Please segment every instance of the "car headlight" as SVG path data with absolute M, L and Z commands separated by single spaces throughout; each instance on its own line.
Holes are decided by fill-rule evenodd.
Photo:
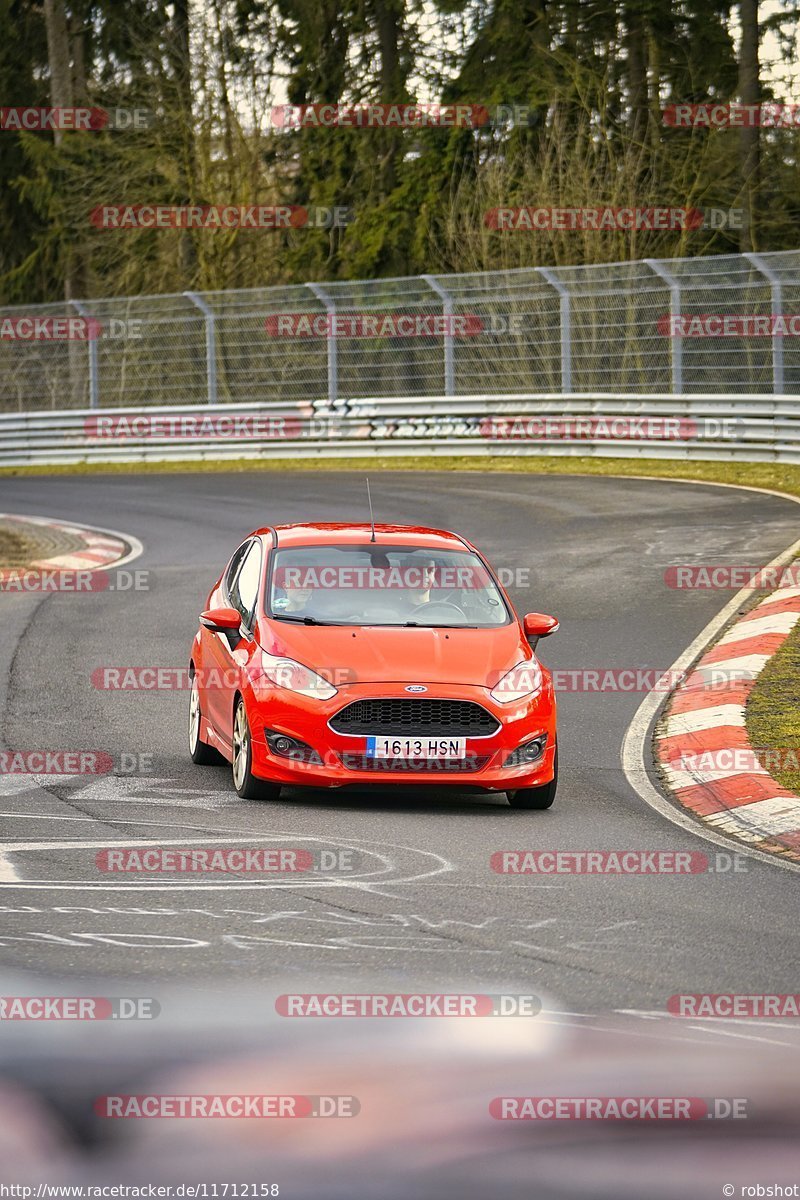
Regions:
M 327 701 L 337 694 L 337 689 L 327 680 L 304 665 L 289 658 L 273 656 L 261 651 L 261 674 L 277 686 L 310 698 Z
M 502 677 L 490 693 L 491 698 L 501 704 L 507 704 L 537 693 L 542 687 L 542 672 L 537 660 L 533 659 L 519 663 Z

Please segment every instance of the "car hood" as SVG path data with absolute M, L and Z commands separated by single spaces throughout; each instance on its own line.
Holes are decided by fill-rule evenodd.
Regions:
M 491 629 L 468 629 L 304 626 L 270 621 L 261 627 L 259 641 L 268 653 L 290 657 L 334 679 L 343 677 L 342 672 L 352 670 L 352 683 L 398 682 L 407 683 L 440 683 L 493 687 L 504 673 L 532 654 L 516 623 Z

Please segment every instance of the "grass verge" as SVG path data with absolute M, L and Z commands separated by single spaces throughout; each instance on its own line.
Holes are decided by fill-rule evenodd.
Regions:
M 13 568 L 25 566 L 35 557 L 36 544 L 19 533 L 6 528 L 0 527 L 0 568 Z
M 770 750 L 795 750 L 795 755 L 786 755 L 786 761 L 777 766 L 775 759 L 765 758 L 764 765 L 781 785 L 800 794 L 800 760 L 800 706 L 798 702 L 800 674 L 800 623 L 798 623 L 781 647 L 765 666 L 749 696 L 746 711 L 746 727 L 751 744 L 756 748 Z
M 646 475 L 667 479 L 699 480 L 767 488 L 800 497 L 800 464 L 715 462 L 637 458 L 603 458 L 592 456 L 435 456 L 409 456 L 396 457 L 310 458 L 209 460 L 202 459 L 170 463 L 100 463 L 48 466 L 2 467 L 0 476 L 55 475 L 162 474 L 197 472 L 216 472 L 357 471 L 361 472 L 396 471 L 507 473 L 545 475 L 633 476 Z

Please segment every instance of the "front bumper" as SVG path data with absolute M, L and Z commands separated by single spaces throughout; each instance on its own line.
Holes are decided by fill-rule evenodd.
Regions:
M 556 708 L 551 682 L 547 675 L 539 695 L 503 706 L 492 700 L 487 689 L 473 686 L 428 685 L 427 698 L 471 701 L 488 710 L 501 723 L 498 731 L 490 735 L 466 738 L 467 770 L 462 764 L 432 759 L 421 770 L 419 761 L 408 763 L 395 759 L 389 766 L 379 760 L 366 760 L 366 735 L 340 734 L 330 727 L 330 719 L 353 701 L 373 698 L 408 699 L 405 683 L 354 685 L 341 689 L 330 701 L 313 700 L 274 686 L 248 698 L 253 755 L 252 773 L 265 780 L 290 785 L 325 788 L 359 785 L 433 785 L 465 790 L 502 791 L 545 785 L 553 779 L 556 738 Z M 299 740 L 312 748 L 321 762 L 302 762 L 276 754 L 268 745 L 265 729 Z M 505 761 L 520 744 L 542 733 L 548 733 L 544 755 L 533 763 L 505 768 Z

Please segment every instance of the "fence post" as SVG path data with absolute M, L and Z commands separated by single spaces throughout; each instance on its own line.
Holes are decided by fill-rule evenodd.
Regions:
M 99 407 L 99 386 L 97 338 L 89 336 L 88 341 L 89 392 L 89 400 L 90 408 L 95 409 Z M 79 315 L 88 321 L 90 315 L 84 304 L 76 299 L 68 302 L 75 308 Z M 92 333 L 91 328 L 87 332 Z
M 771 307 L 773 317 L 780 314 L 782 309 L 782 284 L 780 279 L 769 265 L 765 262 L 760 254 L 749 252 L 745 252 L 743 256 L 767 279 L 770 285 L 771 297 Z M 784 355 L 783 338 L 773 331 L 772 342 L 773 386 L 773 394 L 782 394 L 784 389 Z
M 642 260 L 657 275 L 665 281 L 670 289 L 670 309 L 673 316 L 680 316 L 681 294 L 680 282 L 660 261 L 652 259 Z M 672 388 L 673 394 L 683 394 L 683 346 L 682 337 L 671 330 L 671 354 Z
M 560 335 L 561 357 L 561 374 L 562 392 L 567 393 L 572 393 L 572 360 L 571 301 L 569 290 L 550 268 L 540 267 L 536 269 L 557 292 L 560 299 Z
M 194 292 L 184 292 L 183 295 L 188 299 L 203 313 L 205 320 L 206 347 L 207 389 L 207 404 L 212 405 L 218 405 L 216 333 L 215 315 L 202 297 Z
M 453 322 L 453 299 L 450 293 L 435 279 L 429 275 L 421 275 L 421 279 L 442 299 L 443 314 L 446 319 L 446 331 L 443 336 L 444 362 L 444 395 L 449 396 L 455 395 L 455 372 Z
M 330 404 L 335 404 L 338 399 L 338 344 L 335 329 L 329 329 L 327 337 L 327 357 L 328 399 Z M 305 285 L 324 306 L 329 316 L 335 316 L 336 312 L 335 302 L 321 284 L 310 282 Z

